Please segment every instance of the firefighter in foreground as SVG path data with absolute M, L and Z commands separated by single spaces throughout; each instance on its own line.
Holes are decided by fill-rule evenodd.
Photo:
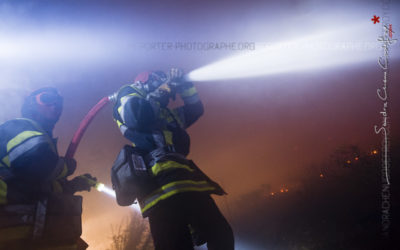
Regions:
M 0 126 L 0 249 L 87 249 L 87 244 L 80 238 L 81 229 L 82 196 L 73 196 L 76 191 L 89 190 L 97 180 L 88 174 L 75 177 L 71 181 L 66 178 L 75 172 L 76 166 L 75 160 L 59 157 L 56 146 L 57 139 L 53 138 L 52 131 L 62 112 L 62 98 L 54 88 L 43 88 L 33 92 L 24 101 L 21 111 L 23 118 L 9 120 Z
M 138 199 L 143 217 L 148 217 L 155 248 L 176 250 L 183 249 L 193 249 L 193 244 L 198 245 L 207 243 L 208 249 L 234 249 L 234 239 L 232 229 L 216 205 L 210 194 L 224 195 L 225 193 L 221 187 L 209 178 L 190 160 L 186 158 L 189 152 L 190 140 L 189 136 L 185 130 L 198 120 L 203 113 L 203 106 L 193 84 L 184 80 L 182 71 L 178 69 L 171 69 L 169 76 L 160 71 L 140 73 L 133 84 L 124 86 L 119 90 L 113 112 L 114 117 L 123 135 L 133 143 L 133 165 L 135 186 L 125 188 L 122 180 L 125 172 L 117 164 L 124 157 L 121 153 L 113 167 L 114 175 L 112 171 L 113 186 L 117 194 L 117 200 L 120 205 L 130 205 L 136 197 Z M 184 102 L 183 106 L 173 109 L 167 108 L 170 98 L 174 98 L 175 94 L 179 94 Z

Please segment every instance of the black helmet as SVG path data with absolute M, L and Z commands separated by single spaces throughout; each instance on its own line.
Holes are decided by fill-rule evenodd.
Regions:
M 34 118 L 38 115 L 40 115 L 40 111 L 44 108 L 54 106 L 54 110 L 58 110 L 60 114 L 53 118 L 51 122 L 55 124 L 58 120 L 61 113 L 62 106 L 63 102 L 63 98 L 61 97 L 56 89 L 52 87 L 45 87 L 34 91 L 28 96 L 24 100 L 24 102 L 21 109 L 21 113 L 22 117 L 29 118 Z
M 146 71 L 141 73 L 135 78 L 135 82 L 140 82 L 148 92 L 151 92 L 158 88 L 161 85 L 166 82 L 168 78 L 166 74 L 162 71 Z

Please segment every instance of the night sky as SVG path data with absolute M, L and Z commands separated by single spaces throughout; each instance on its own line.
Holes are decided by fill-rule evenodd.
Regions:
M 163 43 L 208 42 L 246 42 L 255 44 L 254 52 L 261 48 L 263 43 L 280 41 L 334 26 L 344 26 L 357 22 L 369 22 L 368 42 L 379 44 L 377 40 L 382 27 L 369 21 L 371 17 L 382 12 L 380 1 L 357 1 L 335 4 L 331 1 L 281 1 L 277 4 L 270 1 L 152 1 L 0 1 L 0 86 L 1 122 L 17 116 L 23 96 L 33 89 L 44 86 L 56 86 L 64 97 L 64 112 L 55 130 L 55 134 L 59 139 L 59 153 L 63 154 L 75 130 L 86 113 L 99 99 L 112 93 L 124 84 L 131 83 L 136 75 L 144 70 L 153 69 L 167 70 L 172 67 L 181 67 L 187 72 L 220 59 L 248 51 L 229 49 L 170 49 L 162 47 Z M 380 124 L 382 104 L 375 92 L 382 85 L 383 73 L 377 63 L 380 52 L 379 48 L 371 51 L 377 55 L 366 61 L 323 69 L 284 73 L 257 77 L 195 83 L 205 107 L 205 115 L 188 130 L 191 137 L 191 152 L 189 156 L 210 177 L 221 184 L 229 194 L 226 198 L 215 197 L 224 213 L 230 202 L 264 184 L 270 184 L 274 190 L 283 185 L 294 186 L 305 173 L 304 167 L 327 158 L 332 151 L 341 145 L 355 144 L 368 151 L 380 146 L 382 136 L 374 134 L 374 125 Z M 77 174 L 90 173 L 109 186 L 111 165 L 122 146 L 130 142 L 123 138 L 112 118 L 111 106 L 107 106 L 95 119 L 86 133 L 75 157 L 78 162 Z M 118 225 L 131 209 L 118 207 L 112 198 L 93 190 L 84 194 L 83 237 L 90 245 L 89 249 L 107 249 L 111 235 L 111 225 Z M 399 52 L 399 45 L 395 44 L 390 55 L 389 92 L 390 118 L 393 136 L 398 135 L 400 93 Z M 394 30 L 399 26 L 398 7 L 393 4 L 391 16 Z M 42 39 L 47 45 L 36 49 L 35 39 Z M 7 43 L 14 45 L 17 49 L 7 54 Z

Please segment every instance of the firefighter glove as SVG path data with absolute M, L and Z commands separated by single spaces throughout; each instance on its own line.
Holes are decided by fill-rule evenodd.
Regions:
M 178 68 L 171 68 L 170 72 L 169 73 L 169 78 L 171 82 L 175 82 L 180 83 L 178 82 L 183 82 L 183 70 Z
M 76 192 L 83 191 L 90 191 L 91 187 L 95 187 L 97 183 L 97 178 L 92 176 L 91 175 L 86 173 L 86 174 L 78 176 L 69 181 L 68 184 L 67 192 L 72 194 Z
M 185 80 L 184 77 L 183 70 L 176 68 L 172 68 L 169 73 L 169 84 L 168 84 L 173 91 L 177 93 L 181 93 L 185 90 L 190 88 L 194 85 L 192 83 Z

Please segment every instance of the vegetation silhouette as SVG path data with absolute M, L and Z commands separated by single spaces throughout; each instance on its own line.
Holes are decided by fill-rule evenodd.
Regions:
M 297 183 L 290 186 L 283 186 L 274 191 L 269 184 L 262 185 L 259 189 L 244 195 L 229 205 L 236 209 L 232 221 L 238 241 L 250 242 L 265 249 L 328 249 L 381 249 L 400 249 L 399 240 L 399 212 L 400 175 L 399 164 L 400 149 L 399 140 L 394 139 L 390 148 L 390 166 L 389 171 L 392 182 L 390 186 L 391 199 L 390 204 L 390 231 L 388 237 L 382 236 L 382 207 L 381 198 L 384 179 L 382 168 L 380 145 L 374 146 L 367 150 L 362 150 L 356 145 L 339 146 L 325 161 L 317 164 L 312 164 L 304 168 L 305 174 Z
M 130 217 L 125 219 L 118 225 L 112 228 L 112 244 L 108 250 L 153 250 L 154 248 L 152 241 L 148 220 L 143 218 L 138 212 L 132 211 Z

